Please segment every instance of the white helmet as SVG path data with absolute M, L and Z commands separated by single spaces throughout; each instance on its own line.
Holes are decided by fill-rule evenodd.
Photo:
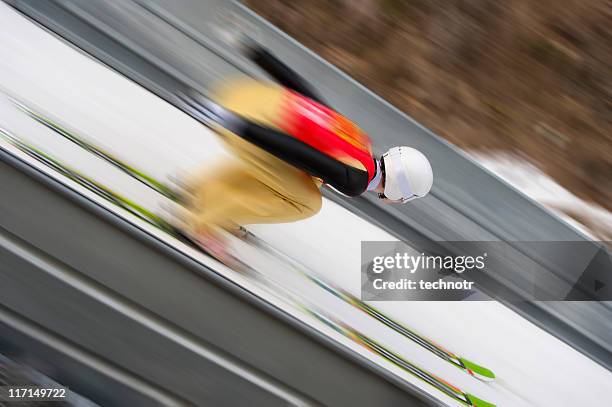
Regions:
M 394 147 L 389 150 L 382 156 L 381 161 L 384 177 L 384 193 L 382 197 L 386 198 L 392 201 L 404 203 L 410 200 L 425 196 L 431 189 L 433 182 L 433 175 L 432 168 L 428 159 L 419 151 L 410 147 L 403 146 L 399 147 Z

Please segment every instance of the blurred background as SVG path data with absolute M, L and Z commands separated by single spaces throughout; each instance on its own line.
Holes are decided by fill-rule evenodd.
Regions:
M 612 3 L 606 0 L 531 1 L 527 0 L 496 1 L 492 0 L 443 1 L 407 0 L 296 0 L 245 0 L 246 4 L 283 30 L 427 127 L 475 156 L 477 160 L 537 200 L 584 225 L 601 240 L 612 240 L 612 73 Z

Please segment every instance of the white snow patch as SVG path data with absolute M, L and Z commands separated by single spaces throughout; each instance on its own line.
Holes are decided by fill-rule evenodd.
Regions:
M 542 204 L 566 222 L 594 239 L 612 239 L 612 213 L 598 205 L 585 201 L 560 185 L 554 180 L 535 166 L 516 154 L 501 152 L 492 153 L 470 152 L 471 156 L 483 166 L 531 198 Z

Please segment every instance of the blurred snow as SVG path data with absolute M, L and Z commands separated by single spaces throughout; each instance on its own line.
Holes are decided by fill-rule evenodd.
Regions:
M 612 213 L 598 205 L 586 201 L 578 197 L 560 185 L 554 180 L 535 166 L 519 156 L 511 153 L 501 152 L 492 153 L 473 152 L 469 154 L 483 166 L 531 198 L 542 204 L 566 222 L 594 239 L 603 240 L 612 240 Z

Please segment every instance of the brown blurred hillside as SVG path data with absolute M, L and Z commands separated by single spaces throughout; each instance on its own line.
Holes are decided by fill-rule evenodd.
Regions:
M 612 2 L 604 0 L 333 0 L 246 0 L 249 6 L 308 47 L 437 133 L 463 148 L 471 150 L 511 151 L 522 155 L 575 194 L 612 210 Z

